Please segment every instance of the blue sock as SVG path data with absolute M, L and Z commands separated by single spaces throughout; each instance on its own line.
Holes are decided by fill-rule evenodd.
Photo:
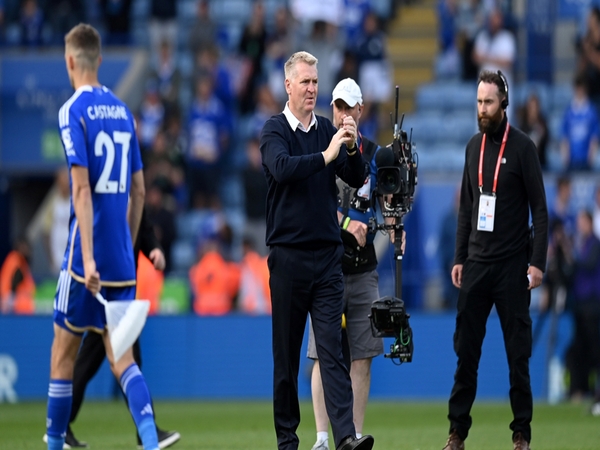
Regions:
M 137 428 L 145 450 L 153 450 L 158 449 L 158 441 L 151 402 L 150 395 L 144 378 L 137 364 L 133 363 L 123 373 L 120 379 L 121 386 L 127 398 L 130 411 Z
M 48 450 L 62 450 L 70 415 L 72 399 L 72 380 L 67 380 L 50 379 L 49 388 L 47 410 L 47 417 L 46 421 L 47 425 L 48 445 Z

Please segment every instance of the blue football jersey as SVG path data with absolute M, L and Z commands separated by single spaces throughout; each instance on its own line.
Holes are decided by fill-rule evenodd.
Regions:
M 69 169 L 74 165 L 88 168 L 93 207 L 93 234 L 94 256 L 102 285 L 115 287 L 135 284 L 135 267 L 132 242 L 127 219 L 131 174 L 143 169 L 133 116 L 125 104 L 121 101 L 106 87 L 93 87 L 88 85 L 80 87 L 59 111 L 59 121 L 60 133 Z M 71 199 L 70 231 L 62 269 L 68 270 L 74 279 L 84 282 L 84 275 L 79 230 Z

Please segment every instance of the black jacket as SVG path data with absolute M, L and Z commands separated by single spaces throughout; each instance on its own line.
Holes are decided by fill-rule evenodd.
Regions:
M 517 128 L 511 126 L 499 172 L 496 197 L 494 232 L 477 231 L 479 201 L 478 170 L 482 132 L 473 136 L 467 145 L 461 192 L 456 241 L 455 264 L 462 264 L 468 259 L 483 262 L 492 262 L 502 260 L 525 250 L 528 244 L 530 208 L 535 232 L 531 265 L 545 272 L 548 237 L 548 215 L 542 173 L 535 146 L 529 137 Z M 507 119 L 505 118 L 497 130 L 486 137 L 483 165 L 483 192 L 489 194 L 492 190 L 494 174 Z
M 366 167 L 360 152 L 356 151 L 353 156 L 347 156 L 346 148 L 343 144 L 337 159 L 327 166 L 321 153 L 328 147 L 332 137 L 337 131 L 331 122 L 323 117 L 317 116 L 317 127 L 312 127 L 308 133 L 300 130 L 293 131 L 282 112 L 270 118 L 264 125 L 260 139 L 260 149 L 268 187 L 266 214 L 267 233 L 266 240 L 267 245 L 316 246 L 341 243 L 340 230 L 337 218 L 337 201 L 336 174 L 351 186 L 357 188 L 363 185 L 366 174 Z

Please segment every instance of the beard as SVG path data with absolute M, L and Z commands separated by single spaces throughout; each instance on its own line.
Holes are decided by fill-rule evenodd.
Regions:
M 487 134 L 492 133 L 497 130 L 503 119 L 502 109 L 498 108 L 497 112 L 492 116 L 484 115 L 486 116 L 478 115 L 478 127 L 481 132 Z

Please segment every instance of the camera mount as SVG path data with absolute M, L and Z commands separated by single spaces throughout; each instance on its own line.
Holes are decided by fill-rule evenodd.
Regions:
M 375 218 L 371 218 L 369 225 L 370 232 L 374 233 L 378 231 L 393 232 L 394 236 L 395 284 L 395 297 L 386 296 L 373 302 L 370 315 L 372 334 L 376 337 L 392 337 L 396 339 L 390 347 L 390 353 L 383 356 L 395 360 L 399 360 L 398 364 L 412 361 L 413 349 L 413 334 L 409 324 L 410 315 L 406 312 L 402 295 L 402 260 L 403 256 L 402 241 L 404 232 L 403 217 L 411 210 L 417 181 L 417 154 L 412 152 L 414 145 L 401 128 L 404 114 L 399 125 L 398 120 L 399 87 L 396 86 L 395 118 L 393 141 L 389 146 L 380 149 L 376 155 L 377 173 L 377 184 L 376 193 L 381 199 L 384 223 L 380 224 Z

